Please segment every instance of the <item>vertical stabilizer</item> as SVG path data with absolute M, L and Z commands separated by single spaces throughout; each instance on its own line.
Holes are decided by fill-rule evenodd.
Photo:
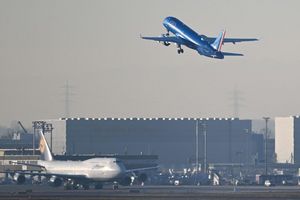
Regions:
M 221 51 L 221 46 L 222 48 L 224 38 L 225 36 L 226 30 L 224 30 L 224 32 L 223 30 L 211 45 L 215 50 L 220 51 Z
M 53 157 L 46 140 L 45 138 L 42 130 L 40 130 L 39 133 L 40 139 L 39 148 L 41 155 L 41 160 L 50 161 L 54 160 L 53 159 Z

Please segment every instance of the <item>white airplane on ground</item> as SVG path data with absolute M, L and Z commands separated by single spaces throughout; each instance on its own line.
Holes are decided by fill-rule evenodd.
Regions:
M 136 178 L 136 172 L 146 170 L 157 169 L 157 167 L 142 168 L 127 170 L 124 165 L 119 159 L 115 158 L 94 158 L 83 161 L 64 161 L 54 160 L 53 156 L 46 141 L 42 131 L 39 132 L 40 140 L 39 149 L 41 153 L 41 160 L 38 160 L 37 164 L 33 164 L 23 163 L 18 162 L 17 164 L 41 168 L 41 171 L 32 172 L 27 170 L 25 171 L 6 171 L 2 173 L 8 173 L 13 176 L 13 180 L 19 184 L 23 184 L 25 181 L 25 175 L 38 176 L 42 176 L 48 178 L 51 185 L 56 186 L 60 186 L 64 183 L 64 187 L 71 189 L 77 189 L 80 185 L 85 189 L 89 189 L 90 184 L 94 184 L 96 189 L 100 189 L 103 187 L 103 183 L 108 182 L 114 183 L 114 188 L 118 188 L 118 184 L 126 186 L 130 185 L 132 181 L 131 177 L 133 174 Z M 145 173 L 141 173 L 137 178 L 140 182 L 146 181 L 147 177 Z

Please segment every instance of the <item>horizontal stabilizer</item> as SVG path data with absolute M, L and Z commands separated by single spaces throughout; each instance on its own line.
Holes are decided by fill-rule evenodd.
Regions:
M 245 56 L 242 54 L 238 53 L 224 52 L 220 52 L 225 56 Z
M 260 39 L 254 38 L 224 38 L 223 41 L 223 43 L 234 43 L 232 44 L 243 42 L 250 42 L 257 41 Z M 218 38 L 212 37 L 206 37 L 205 40 L 212 44 L 213 44 L 213 42 Z
M 225 38 L 223 42 L 226 43 L 232 43 L 234 44 L 240 42 L 245 42 L 258 41 L 258 39 L 256 38 Z

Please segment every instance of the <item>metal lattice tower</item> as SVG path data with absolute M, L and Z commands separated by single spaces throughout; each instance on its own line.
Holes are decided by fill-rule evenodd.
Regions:
M 70 116 L 70 104 L 72 100 L 71 101 L 71 96 L 75 94 L 70 91 L 74 88 L 72 85 L 71 86 L 67 80 L 66 83 L 63 87 L 65 91 L 64 90 L 64 95 L 65 99 L 64 97 L 65 109 L 65 118 L 69 118 Z
M 239 118 L 240 111 L 240 107 L 244 105 L 243 104 L 244 98 L 242 96 L 242 92 L 238 90 L 236 86 L 235 85 L 233 92 L 231 93 L 232 97 L 230 98 L 232 102 L 233 113 L 233 117 L 235 118 Z

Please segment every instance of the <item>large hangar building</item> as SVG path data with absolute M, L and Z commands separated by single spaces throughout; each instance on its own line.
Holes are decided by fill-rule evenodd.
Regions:
M 279 163 L 283 163 L 300 164 L 300 117 L 298 116 L 293 116 L 289 117 L 279 117 L 275 118 L 275 149 L 277 161 Z
M 48 123 L 51 123 L 54 128 L 51 135 L 46 133 L 47 142 L 52 143 L 52 150 L 54 154 L 60 155 L 64 154 L 68 155 L 79 154 L 107 154 L 130 155 L 138 154 L 159 156 L 159 164 L 163 166 L 176 167 L 190 166 L 190 164 L 195 163 L 196 149 L 196 128 L 198 122 L 199 150 L 199 161 L 203 164 L 204 156 L 204 135 L 206 135 L 207 163 L 237 163 L 252 164 L 263 158 L 263 150 L 259 144 L 263 142 L 262 135 L 252 134 L 251 120 L 244 120 L 229 118 L 126 118 L 63 118 L 55 120 L 44 120 Z

